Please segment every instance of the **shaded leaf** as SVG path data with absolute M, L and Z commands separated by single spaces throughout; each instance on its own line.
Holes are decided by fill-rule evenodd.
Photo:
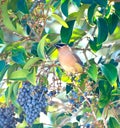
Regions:
M 75 3 L 79 8 L 80 6 L 81 1 L 79 0 L 73 0 L 74 4 Z
M 19 47 L 15 49 L 12 49 L 12 60 L 17 63 L 23 65 L 26 63 L 26 52 L 24 48 L 20 47 Z
M 88 9 L 88 20 L 90 24 L 93 24 L 93 18 L 96 6 L 98 5 L 96 4 L 92 4 Z
M 4 76 L 4 75 L 9 67 L 8 63 L 7 65 L 6 62 L 4 60 L 0 60 L 0 80 L 1 82 L 3 78 Z
M 34 124 L 33 123 L 32 128 L 44 128 L 43 124 L 41 123 L 39 124 Z
M 94 1 L 98 3 L 96 4 L 99 4 L 101 6 L 106 7 L 107 5 L 108 0 L 96 0 Z
M 101 66 L 102 73 L 103 73 L 110 84 L 116 89 L 117 87 L 117 82 L 116 84 L 117 78 L 117 70 L 115 66 L 111 64 L 105 64 Z
M 52 14 L 52 18 L 53 16 L 60 24 L 66 28 L 68 28 L 69 27 L 65 21 L 59 16 L 56 14 Z
M 101 44 L 107 39 L 108 33 L 108 28 L 106 20 L 102 18 L 98 18 L 97 22 L 98 30 L 98 36 L 97 41 L 100 45 Z
M 97 38 L 95 37 L 94 36 L 94 40 L 89 40 L 90 47 L 92 50 L 92 51 L 96 52 L 101 49 L 102 45 L 103 44 L 99 44 L 97 41 Z
M 73 21 L 67 21 L 67 23 L 69 27 L 70 28 L 66 28 L 62 26 L 60 33 L 61 39 L 62 42 L 68 44 L 72 34 L 74 24 L 75 20 L 71 20 Z
M 69 0 L 65 0 L 62 2 L 61 9 L 63 14 L 67 17 L 68 15 L 68 6 Z
M 93 0 L 81 0 L 82 3 L 87 4 L 91 4 L 95 1 Z
M 66 85 L 66 94 L 68 94 L 73 88 L 71 85 Z
M 117 15 L 113 13 L 114 14 L 111 14 L 107 20 L 109 33 L 112 34 L 113 34 L 114 31 L 117 26 L 119 19 Z
M 38 57 L 37 49 L 38 45 L 38 42 L 36 42 L 32 44 L 31 53 L 36 56 Z

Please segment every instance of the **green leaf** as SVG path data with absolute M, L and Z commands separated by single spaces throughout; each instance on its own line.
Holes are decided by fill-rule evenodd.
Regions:
M 7 28 L 12 31 L 16 31 L 16 30 L 9 17 L 7 7 L 7 1 L 3 3 L 0 7 L 2 11 L 1 15 L 2 17 L 3 22 L 6 28 Z
M 113 13 L 114 14 L 111 14 L 107 20 L 109 33 L 112 34 L 113 34 L 114 31 L 117 26 L 119 19 L 117 15 Z
M 97 82 L 98 70 L 98 66 L 97 68 L 96 64 L 92 64 L 88 69 L 87 72 L 90 78 L 94 80 L 96 82 Z
M 0 27 L 0 41 L 1 39 L 0 43 L 1 45 L 1 41 L 3 44 L 4 39 L 4 35 L 2 29 Z
M 95 2 L 101 6 L 106 7 L 107 5 L 108 0 L 95 0 Z
M 39 43 L 37 47 L 37 51 L 38 55 L 41 60 L 45 60 L 46 59 L 45 54 L 44 48 L 46 40 L 47 35 L 46 35 L 44 36 L 43 36 Z
M 69 27 L 70 28 L 66 28 L 62 26 L 60 33 L 61 39 L 62 42 L 68 44 L 72 34 L 74 24 L 75 20 L 71 20 L 73 21 L 68 21 L 67 23 Z
M 82 3 L 87 4 L 91 4 L 95 1 L 93 0 L 81 0 Z
M 5 93 L 5 96 L 7 105 L 8 105 L 11 98 L 10 99 L 13 89 L 13 87 L 15 83 L 14 83 L 10 85 L 7 89 Z
M 106 20 L 102 18 L 98 18 L 97 22 L 98 30 L 98 36 L 97 41 L 100 45 L 101 44 L 107 39 L 108 33 L 108 28 Z
M 32 128 L 44 128 L 43 124 L 41 123 L 39 124 L 34 124 L 33 123 Z
M 19 70 L 12 72 L 12 73 L 9 79 L 14 80 L 26 80 L 28 75 L 30 72 L 28 70 L 22 69 L 23 70 Z
M 17 7 L 18 11 L 20 11 L 24 13 L 24 14 L 28 14 L 29 13 L 26 0 L 17 0 Z
M 90 24 L 93 24 L 93 17 L 95 10 L 95 9 L 97 5 L 98 4 L 92 4 L 88 9 L 88 20 Z
M 97 39 L 98 38 L 94 37 L 94 40 L 89 40 L 90 47 L 92 51 L 96 52 L 101 49 L 102 45 L 103 44 L 99 44 L 97 41 Z
M 40 58 L 38 57 L 33 57 L 35 58 L 30 58 L 26 63 L 23 68 L 24 69 L 28 69 L 29 70 L 34 64 L 40 60 Z
M 79 39 L 83 37 L 86 33 L 84 30 L 78 29 L 77 28 L 73 30 L 72 35 L 70 41 L 70 42 L 74 42 Z
M 17 63 L 23 65 L 26 63 L 26 52 L 24 48 L 20 47 L 17 48 L 12 50 L 12 60 Z
M 9 67 L 8 63 L 7 65 L 6 62 L 4 60 L 0 60 L 0 80 L 1 82 L 3 78 L 4 76 L 4 75 Z
M 9 78 L 13 71 L 15 71 L 18 67 L 18 66 L 15 62 L 15 64 L 9 66 L 7 73 L 7 77 L 9 80 Z
M 116 118 L 112 117 L 110 117 L 108 123 L 108 128 L 120 128 L 120 124 Z
M 115 2 L 114 6 L 115 10 L 115 12 L 120 19 L 120 2 Z
M 80 120 L 83 116 L 82 115 L 78 115 L 76 118 L 77 121 L 81 121 Z
M 99 89 L 101 94 L 105 96 L 107 96 L 111 94 L 112 88 L 111 86 L 108 82 L 104 80 L 100 80 L 99 83 Z
M 67 17 L 68 15 L 68 6 L 69 0 L 64 0 L 64 2 L 62 2 L 61 9 L 63 14 Z
M 36 56 L 38 57 L 37 49 L 38 45 L 38 42 L 36 42 L 32 44 L 31 53 Z
M 78 0 L 73 0 L 74 3 L 79 7 L 80 7 L 80 2 L 82 1 Z
M 71 85 L 66 85 L 66 94 L 68 94 L 73 88 Z
M 56 14 L 52 14 L 52 18 L 53 16 L 60 24 L 66 28 L 68 28 L 68 26 L 66 22 L 59 16 Z
M 32 85 L 36 85 L 36 72 L 35 67 L 32 72 L 27 75 L 27 79 Z
M 116 89 L 117 87 L 117 82 L 116 84 L 117 78 L 117 70 L 115 66 L 111 64 L 105 64 L 101 66 L 101 68 L 102 72 L 110 84 Z
M 98 104 L 100 108 L 104 108 L 105 106 L 109 104 L 111 97 L 110 95 L 104 96 L 105 95 L 101 95 L 99 99 Z

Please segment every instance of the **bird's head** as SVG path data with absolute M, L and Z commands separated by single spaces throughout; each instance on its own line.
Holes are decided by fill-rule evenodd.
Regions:
M 66 44 L 62 43 L 57 43 L 53 45 L 58 49 L 64 47 L 62 46 L 66 46 Z

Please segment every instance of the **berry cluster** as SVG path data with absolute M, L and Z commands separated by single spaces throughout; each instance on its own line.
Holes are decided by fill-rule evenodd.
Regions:
M 27 124 L 31 126 L 36 118 L 40 116 L 40 114 L 39 116 L 40 112 L 42 112 L 46 113 L 47 101 L 46 95 L 45 95 L 47 92 L 48 91 L 46 87 L 44 86 L 32 86 L 30 83 L 26 82 L 22 85 L 24 86 L 20 89 L 17 101 L 18 101 L 18 102 L 21 106 L 26 116 L 26 122 L 29 123 Z
M 14 106 L 12 105 L 8 106 L 10 107 L 0 108 L 0 128 L 15 128 L 17 123 L 15 118 L 14 115 Z

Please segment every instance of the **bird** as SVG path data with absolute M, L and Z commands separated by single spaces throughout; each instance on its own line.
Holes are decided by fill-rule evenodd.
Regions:
M 67 74 L 78 74 L 78 73 L 82 74 L 83 72 L 83 64 L 79 57 L 77 56 L 67 44 L 63 43 L 57 43 L 53 45 L 57 48 L 55 49 L 58 49 L 58 60 L 60 64 Z

